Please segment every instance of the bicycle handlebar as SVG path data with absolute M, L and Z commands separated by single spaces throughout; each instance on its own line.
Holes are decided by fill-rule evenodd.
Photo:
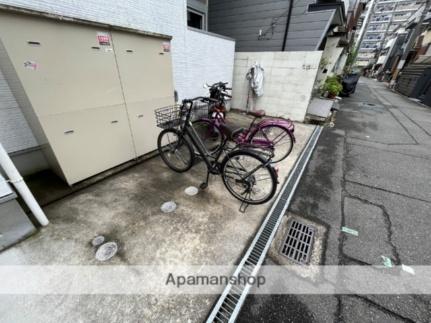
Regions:
M 185 99 L 184 98 L 183 103 L 194 103 L 192 102 L 198 100 L 202 101 L 206 101 L 215 103 L 219 101 L 218 100 L 207 97 L 206 97 L 198 96 L 200 97 L 196 97 L 191 99 Z

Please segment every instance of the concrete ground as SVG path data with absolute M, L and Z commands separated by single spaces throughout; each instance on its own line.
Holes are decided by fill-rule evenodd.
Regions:
M 430 237 L 431 219 L 431 110 L 387 89 L 385 85 L 368 79 L 360 78 L 356 93 L 342 100 L 334 128 L 325 128 L 310 162 L 296 192 L 289 211 L 327 228 L 322 264 L 329 265 L 383 265 L 381 255 L 389 257 L 395 265 L 431 265 L 431 241 Z M 312 295 L 279 295 L 257 296 L 248 296 L 240 315 L 238 322 L 431 322 L 431 297 L 427 295 L 332 295 L 326 296 Z M 342 225 L 359 231 L 358 237 L 340 232 Z M 267 258 L 266 264 L 274 264 L 273 259 Z
M 177 264 L 210 265 L 230 265 L 236 263 L 257 229 L 271 204 L 249 207 L 244 215 L 239 212 L 240 203 L 228 193 L 219 177 L 212 176 L 208 189 L 193 197 L 185 196 L 184 189 L 190 185 L 199 186 L 205 175 L 204 163 L 197 164 L 188 172 L 179 174 L 170 170 L 159 157 L 155 157 L 48 205 L 44 209 L 51 223 L 33 236 L 0 254 L 0 265 L 101 265 L 94 257 L 94 249 L 90 243 L 93 237 L 101 234 L 118 243 L 120 248 L 118 254 L 107 263 L 111 265 L 173 265 Z M 45 296 L 27 295 L 1 295 L 0 300 L 0 322 L 75 322 L 79 321 L 140 322 L 146 321 L 159 322 L 175 321 L 182 322 L 200 322 L 205 318 L 218 295 L 183 296 L 131 295 L 49 295 Z M 297 142 L 290 157 L 278 165 L 281 185 L 313 130 L 314 126 L 297 124 L 295 133 Z M 160 211 L 161 203 L 174 199 L 178 206 L 175 213 L 165 214 Z M 247 123 L 245 116 L 233 115 L 238 122 Z

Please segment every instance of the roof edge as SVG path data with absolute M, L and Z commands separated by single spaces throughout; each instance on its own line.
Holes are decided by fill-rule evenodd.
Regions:
M 27 15 L 36 17 L 40 17 L 63 22 L 68 22 L 91 26 L 107 28 L 107 29 L 121 31 L 129 32 L 146 36 L 165 39 L 171 40 L 172 36 L 159 33 L 145 31 L 133 28 L 122 26 L 115 25 L 94 21 L 62 15 L 26 8 L 8 5 L 0 4 L 0 12 L 7 12 L 11 13 Z

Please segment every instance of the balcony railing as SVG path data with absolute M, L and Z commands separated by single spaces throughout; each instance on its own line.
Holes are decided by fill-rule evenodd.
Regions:
M 372 20 L 371 19 L 370 24 L 383 23 L 388 22 L 390 21 L 389 17 L 388 19 L 382 20 Z
M 400 5 L 400 4 L 395 8 L 395 12 L 402 12 L 407 11 L 405 12 L 411 11 L 415 11 L 419 9 L 421 7 L 418 5 Z
M 375 11 L 375 13 L 381 13 L 392 12 L 394 10 L 394 6 L 380 6 L 382 7 L 377 7 Z
M 409 2 L 412 0 L 379 0 L 378 3 L 379 4 L 395 3 L 396 2 Z
M 410 19 L 411 14 L 406 14 L 402 15 L 394 15 L 393 20 L 391 21 L 396 22 L 401 22 L 406 21 L 409 17 Z
M 365 39 L 362 41 L 367 42 L 377 42 L 381 40 L 381 38 L 376 39 L 378 38 L 374 39 Z
M 369 29 L 365 32 L 368 33 L 382 33 L 386 31 L 386 28 L 379 28 L 377 29 Z

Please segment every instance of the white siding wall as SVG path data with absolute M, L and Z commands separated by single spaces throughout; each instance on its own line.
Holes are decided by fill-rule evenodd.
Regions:
M 197 95 L 204 94 L 202 83 L 206 81 L 211 82 L 221 80 L 231 82 L 234 57 L 234 41 L 220 38 L 188 30 L 186 24 L 186 0 L 86 0 L 41 0 L 37 1 L 9 0 L 0 0 L 1 4 L 10 5 L 95 21 L 134 28 L 146 31 L 161 33 L 173 36 L 172 47 L 173 70 L 175 87 L 181 98 Z M 12 108 L 15 103 L 15 108 L 0 116 L 0 126 L 6 123 L 11 130 L 4 136 L 4 131 L 0 131 L 0 139 L 7 148 L 9 152 L 16 151 L 37 145 L 25 121 L 16 106 L 16 102 L 12 101 L 7 106 Z M 0 75 L 0 87 L 3 80 Z
M 8 152 L 23 150 L 32 147 L 37 146 L 37 142 L 26 121 L 14 97 L 11 92 L 9 87 L 4 78 L 4 76 L 0 70 L 0 141 Z
M 304 121 L 305 116 L 309 103 L 318 68 L 322 53 L 321 51 L 306 51 L 302 52 L 236 52 L 235 57 L 233 91 L 232 107 L 238 109 L 246 109 L 247 97 L 249 86 L 245 76 L 248 70 L 255 62 L 259 62 L 264 69 L 264 95 L 256 99 L 250 99 L 251 110 L 256 109 L 262 109 L 266 110 L 267 115 L 274 116 L 286 117 L 296 121 Z

